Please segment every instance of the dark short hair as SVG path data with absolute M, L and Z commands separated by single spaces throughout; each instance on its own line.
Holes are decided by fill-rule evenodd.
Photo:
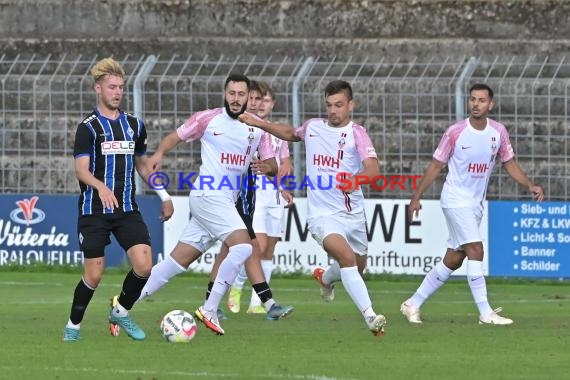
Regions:
M 249 89 L 250 93 L 252 91 L 260 92 L 259 93 L 262 97 L 265 96 L 265 90 L 263 86 L 263 83 L 255 80 L 251 80 L 250 83 Z
M 227 89 L 229 82 L 245 82 L 248 90 L 249 92 L 251 83 L 248 77 L 242 74 L 232 73 L 227 78 L 225 82 L 224 89 L 224 90 Z
M 332 80 L 325 88 L 325 98 L 329 96 L 334 95 L 341 92 L 345 92 L 346 95 L 349 101 L 353 99 L 353 94 L 351 85 L 347 82 L 342 80 Z
M 469 93 L 470 95 L 473 91 L 480 90 L 486 90 L 488 93 L 491 100 L 493 99 L 494 93 L 492 89 L 487 85 L 482 83 L 479 83 L 472 85 L 470 89 L 469 88 Z

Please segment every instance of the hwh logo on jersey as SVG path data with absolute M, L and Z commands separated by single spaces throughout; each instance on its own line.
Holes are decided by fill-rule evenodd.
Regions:
M 226 164 L 237 165 L 245 166 L 246 162 L 246 156 L 244 155 L 229 153 L 221 153 L 220 161 L 222 164 Z
M 330 156 L 318 154 L 314 154 L 316 155 L 313 155 L 313 164 L 317 166 L 321 166 L 334 167 L 339 168 L 340 164 L 340 160 Z
M 468 168 L 468 172 L 473 173 L 483 173 L 487 172 L 490 168 L 488 164 L 486 163 L 469 163 Z
M 127 154 L 131 155 L 134 154 L 135 142 L 133 141 L 109 141 L 101 143 L 101 153 L 104 155 Z

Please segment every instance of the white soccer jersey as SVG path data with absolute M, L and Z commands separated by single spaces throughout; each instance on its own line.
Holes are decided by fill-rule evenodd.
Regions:
M 491 119 L 487 119 L 487 124 L 484 130 L 477 130 L 470 125 L 468 118 L 449 127 L 442 138 L 434 154 L 433 158 L 448 165 L 448 171 L 441 195 L 441 208 L 481 207 L 485 197 L 489 180 L 498 154 L 502 163 L 510 160 L 515 156 L 505 126 Z
M 307 177 L 303 179 L 295 179 L 298 187 L 306 183 L 308 198 L 308 218 L 312 218 L 325 215 L 331 215 L 339 212 L 356 213 L 363 211 L 363 194 L 361 188 L 349 194 L 337 188 L 338 183 L 337 176 L 343 173 L 357 174 L 362 168 L 362 161 L 368 158 L 377 159 L 377 155 L 370 139 L 365 129 L 361 126 L 351 122 L 346 126 L 339 128 L 329 126 L 326 119 L 310 119 L 295 131 L 296 136 L 304 140 L 306 147 L 306 157 Z
M 195 113 L 182 125 L 176 130 L 180 139 L 189 142 L 201 139 L 201 164 L 198 177 L 194 181 L 190 195 L 217 194 L 229 194 L 235 203 L 240 189 L 239 187 L 255 152 L 258 151 L 262 160 L 274 157 L 274 153 L 271 143 L 269 134 L 260 129 L 248 125 L 228 116 L 224 108 L 218 108 Z
M 255 201 L 257 210 L 261 207 L 284 207 L 286 203 L 284 199 L 278 191 L 278 189 L 275 185 L 279 186 L 280 185 L 277 181 L 277 177 L 275 176 L 272 181 L 264 175 L 259 175 L 257 178 L 256 183 L 258 187 L 256 191 Z M 280 161 L 285 158 L 289 158 L 290 154 L 287 141 L 284 141 L 272 135 L 271 136 L 271 140 L 278 166 L 280 165 Z

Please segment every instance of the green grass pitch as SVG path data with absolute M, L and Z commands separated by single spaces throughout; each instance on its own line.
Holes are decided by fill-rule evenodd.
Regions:
M 0 379 L 35 379 L 301 379 L 324 380 L 379 379 L 568 379 L 570 368 L 570 291 L 567 283 L 523 282 L 489 282 L 489 298 L 493 307 L 503 306 L 505 315 L 514 319 L 513 326 L 478 326 L 476 309 L 466 282 L 458 279 L 447 283 L 423 308 L 424 325 L 409 325 L 399 313 L 399 305 L 419 284 L 421 278 L 403 278 L 374 279 L 367 282 L 376 311 L 386 315 L 388 322 L 385 335 L 379 339 L 368 332 L 362 318 L 339 284 L 335 302 L 328 304 L 321 301 L 316 283 L 310 278 L 278 278 L 271 281 L 274 295 L 280 302 L 293 305 L 296 311 L 282 321 L 267 321 L 264 316 L 231 313 L 224 308 L 231 319 L 221 322 L 227 335 L 217 336 L 198 323 L 198 334 L 189 344 L 174 344 L 165 342 L 159 332 L 160 319 L 169 310 L 182 309 L 192 312 L 202 303 L 207 282 L 203 275 L 186 275 L 175 278 L 154 296 L 134 308 L 131 316 L 147 333 L 146 341 L 136 342 L 123 335 L 114 339 L 107 330 L 108 299 L 119 291 L 123 276 L 115 273 L 106 274 L 93 299 L 82 325 L 82 341 L 70 344 L 61 342 L 61 331 L 67 320 L 74 287 L 81 275 L 77 273 L 17 273 L 2 271 L 0 275 Z M 241 309 L 246 310 L 249 293 L 246 289 Z

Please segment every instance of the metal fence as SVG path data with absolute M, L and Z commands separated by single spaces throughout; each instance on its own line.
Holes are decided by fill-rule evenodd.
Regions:
M 475 82 L 486 82 L 495 90 L 497 106 L 492 117 L 507 125 L 519 162 L 532 178 L 544 185 L 548 199 L 569 200 L 570 169 L 568 160 L 570 64 L 563 58 L 555 61 L 542 57 L 508 57 L 418 58 L 413 60 L 385 59 L 377 62 L 305 57 L 286 57 L 259 59 L 255 57 L 178 57 L 117 57 L 129 75 L 123 108 L 144 118 L 149 135 L 149 151 L 155 149 L 162 138 L 178 126 L 195 111 L 222 106 L 224 78 L 231 72 L 241 72 L 253 78 L 268 82 L 276 91 L 277 101 L 272 118 L 276 121 L 299 124 L 305 119 L 326 114 L 322 90 L 329 80 L 340 78 L 350 81 L 355 91 L 354 120 L 366 126 L 377 148 L 383 173 L 398 175 L 422 174 L 444 130 L 456 120 L 466 116 L 466 91 Z M 7 193 L 76 193 L 78 188 L 73 169 L 73 141 L 77 125 L 95 106 L 96 100 L 89 74 L 90 67 L 101 57 L 34 57 L 0 58 L 0 191 Z M 196 170 L 200 162 L 198 142 L 179 146 L 165 161 L 164 170 L 168 173 Z M 524 199 L 530 195 L 497 167 L 488 192 L 489 199 Z M 402 199 L 411 196 L 410 181 L 405 187 L 368 192 L 371 197 Z M 291 144 L 297 174 L 304 172 L 304 151 L 302 143 Z M 426 193 L 426 198 L 437 198 L 443 180 Z M 175 191 L 171 193 L 186 194 L 189 190 Z

